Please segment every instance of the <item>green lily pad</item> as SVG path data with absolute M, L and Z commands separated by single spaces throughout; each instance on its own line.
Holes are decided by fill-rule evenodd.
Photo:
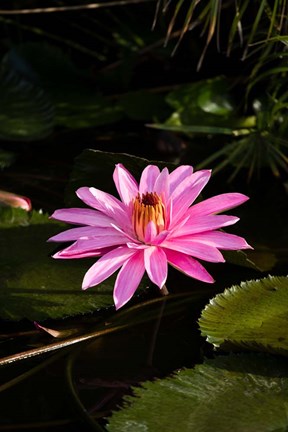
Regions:
M 263 354 L 247 354 L 233 355 L 227 356 L 222 356 L 212 360 L 206 360 L 203 365 L 199 365 L 192 369 L 183 370 L 170 377 L 152 382 L 145 382 L 142 387 L 133 389 L 134 397 L 130 396 L 126 397 L 122 410 L 115 412 L 109 420 L 108 432 L 157 432 L 161 431 L 170 432 L 180 431 L 185 432 L 197 431 L 206 432 L 255 432 L 286 431 L 288 427 L 287 413 L 288 383 L 288 370 L 286 360 L 274 358 Z
M 0 76 L 1 80 L 0 87 L 2 97 L 0 105 L 0 137 L 18 140 L 31 139 L 40 139 L 50 135 L 54 127 L 53 123 L 71 128 L 84 128 L 113 123 L 123 118 L 123 108 L 117 103 L 112 103 L 104 97 L 87 83 L 89 79 L 89 74 L 78 70 L 71 61 L 69 57 L 56 47 L 45 43 L 23 43 L 9 51 L 0 64 Z
M 0 110 L 0 138 L 11 140 L 37 140 L 42 139 L 50 135 L 53 130 L 54 124 L 54 113 L 53 106 L 48 95 L 41 85 L 37 76 L 30 66 L 16 51 L 12 49 L 5 55 L 0 64 L 0 91 L 1 95 Z
M 271 276 L 258 280 L 253 280 L 246 282 L 242 282 L 240 286 L 233 286 L 222 293 L 213 298 L 203 311 L 199 322 L 202 335 L 207 336 L 207 341 L 217 346 L 226 347 L 241 346 L 248 347 L 252 349 L 288 353 L 288 340 L 287 336 L 288 318 L 288 277 L 278 277 Z
M 224 250 L 226 251 L 221 251 L 226 261 L 232 264 L 244 267 L 249 268 L 260 271 L 263 271 L 263 269 L 259 267 L 247 256 L 247 252 L 243 252 L 242 250 L 235 251 L 231 250 Z M 250 258 L 253 258 L 253 254 L 252 257 Z
M 24 211 L 14 209 L 10 226 L 7 211 L 0 227 L 0 260 L 1 264 L 0 281 L 0 318 L 12 320 L 19 320 L 25 318 L 32 320 L 41 320 L 49 318 L 58 318 L 92 312 L 102 307 L 112 306 L 113 302 L 112 294 L 114 283 L 114 279 L 109 279 L 100 285 L 85 292 L 81 290 L 82 279 L 85 273 L 95 260 L 91 259 L 75 260 L 55 260 L 51 257 L 56 247 L 55 243 L 47 243 L 47 239 L 62 230 L 65 225 L 49 220 L 47 216 L 35 212 L 30 216 Z
M 146 159 L 122 153 L 102 152 L 97 150 L 87 149 L 82 152 L 75 160 L 74 168 L 71 177 L 67 190 L 66 200 L 68 205 L 81 206 L 81 202 L 76 196 L 75 191 L 81 186 L 95 187 L 116 196 L 118 196 L 112 177 L 116 164 L 121 163 L 134 175 L 137 180 L 139 180 L 141 173 L 146 166 L 150 164 L 155 164 L 161 169 L 167 166 L 170 171 L 176 168 L 176 164 L 156 161 L 150 161 Z

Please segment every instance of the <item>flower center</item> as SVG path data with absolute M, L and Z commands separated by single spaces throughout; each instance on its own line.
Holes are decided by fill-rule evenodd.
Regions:
M 152 193 L 141 194 L 143 195 L 138 194 L 133 203 L 132 221 L 135 233 L 137 237 L 140 241 L 144 241 L 145 237 L 145 231 L 147 226 L 149 222 L 153 222 L 155 226 L 157 234 L 164 230 L 165 224 L 165 208 L 163 203 L 161 199 L 156 192 Z

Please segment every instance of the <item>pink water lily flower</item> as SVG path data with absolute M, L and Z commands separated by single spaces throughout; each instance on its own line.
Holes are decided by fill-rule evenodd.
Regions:
M 234 216 L 216 214 L 242 204 L 249 198 L 239 193 L 221 194 L 192 205 L 209 180 L 211 173 L 210 169 L 193 172 L 192 166 L 180 166 L 170 173 L 166 167 L 161 172 L 156 165 L 149 165 L 143 170 L 139 184 L 122 164 L 117 164 L 113 176 L 114 181 L 121 200 L 93 187 L 82 187 L 75 192 L 83 202 L 93 208 L 72 208 L 56 210 L 51 217 L 55 219 L 80 226 L 63 232 L 48 240 L 58 242 L 73 242 L 73 244 L 55 254 L 54 258 L 67 259 L 89 257 L 100 257 L 85 275 L 82 288 L 86 289 L 99 284 L 119 269 L 114 288 L 114 302 L 117 309 L 127 303 L 133 295 L 146 271 L 151 281 L 161 289 L 164 287 L 167 277 L 168 263 L 192 278 L 209 283 L 215 282 L 198 259 L 210 262 L 225 262 L 219 249 L 228 250 L 246 249 L 250 247 L 242 237 L 217 230 L 235 223 L 240 219 Z

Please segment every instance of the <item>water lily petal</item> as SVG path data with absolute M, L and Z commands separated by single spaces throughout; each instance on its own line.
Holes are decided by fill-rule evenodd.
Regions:
M 196 204 L 189 209 L 189 214 L 194 217 L 195 216 L 201 216 L 205 215 L 218 213 L 224 211 L 229 210 L 249 200 L 249 197 L 239 193 L 228 193 L 224 194 L 221 194 L 205 200 Z
M 143 243 L 127 242 L 127 244 L 126 244 L 128 248 L 140 250 L 146 249 L 146 248 L 150 246 Z
M 192 166 L 187 165 L 183 165 L 178 167 L 170 173 L 169 177 L 170 189 L 170 194 L 172 194 L 176 188 L 185 179 L 193 174 L 193 170 Z
M 157 231 L 155 223 L 152 221 L 151 221 L 147 224 L 145 232 L 145 243 L 146 243 L 150 244 L 155 238 L 157 235 Z
M 31 200 L 27 197 L 19 195 L 9 192 L 1 190 L 0 191 L 0 203 L 3 203 L 4 205 L 13 207 L 18 208 L 22 208 L 23 210 L 30 211 L 32 210 L 32 207 Z
M 218 248 L 225 250 L 251 249 L 253 249 L 246 241 L 245 239 L 239 236 L 219 231 L 210 231 L 208 232 L 202 232 L 201 234 L 197 234 L 190 236 L 191 240 L 192 240 Z
M 137 183 L 135 179 L 127 169 L 121 164 L 117 164 L 114 171 L 113 176 L 114 182 L 120 197 L 122 201 L 128 206 L 133 199 L 138 195 L 139 188 Z
M 100 211 L 106 213 L 108 209 L 108 211 L 113 209 L 112 216 L 116 210 L 124 211 L 124 206 L 122 202 L 110 194 L 102 191 L 93 187 L 80 187 L 76 192 L 77 196 L 86 204 Z
M 113 196 L 98 189 L 92 188 L 83 187 L 77 190 L 77 195 L 83 202 L 92 207 L 102 212 L 107 216 L 111 218 L 118 223 L 123 227 L 129 226 L 129 218 L 124 204 L 119 200 Z
M 162 243 L 169 235 L 170 234 L 168 230 L 167 230 L 160 232 L 151 242 L 151 244 L 154 246 L 161 246 Z
M 139 190 L 140 195 L 145 194 L 148 192 L 154 192 L 154 188 L 155 182 L 160 173 L 160 171 L 158 167 L 154 165 L 148 165 L 143 171 L 140 179 Z
M 232 225 L 239 221 L 239 218 L 234 216 L 220 215 L 209 215 L 207 216 L 201 216 L 191 217 L 186 221 L 184 225 L 180 225 L 174 229 L 169 238 L 181 237 L 203 232 L 210 231 L 220 228 Z
M 95 238 L 99 239 L 99 237 L 103 237 L 107 238 L 107 236 L 114 237 L 117 232 L 113 227 L 105 228 L 92 227 L 90 226 L 84 226 L 86 227 L 73 228 L 60 233 L 48 239 L 48 241 L 56 241 L 63 242 L 74 241 L 83 238 Z
M 185 215 L 189 207 L 195 200 L 201 192 L 209 180 L 211 173 L 208 169 L 204 171 L 199 171 L 184 179 L 176 188 L 170 198 L 173 204 L 172 209 L 172 214 L 170 224 L 171 228 L 175 226 L 181 218 L 181 217 Z
M 143 251 L 141 250 L 135 254 L 123 264 L 123 265 L 117 276 L 115 284 L 113 297 L 116 309 L 118 309 L 128 302 L 134 294 L 140 283 L 145 271 L 143 256 Z
M 110 276 L 123 265 L 123 263 L 129 259 L 135 252 L 135 251 L 124 246 L 125 247 L 119 247 L 109 252 L 104 255 L 87 271 L 83 280 L 82 289 L 84 290 L 90 287 L 95 286 L 102 282 Z
M 111 250 L 111 248 L 103 248 L 99 250 L 76 250 L 74 246 L 75 246 L 75 242 L 73 244 L 62 250 L 56 253 L 52 256 L 55 259 L 69 259 L 84 258 L 95 257 L 99 257 L 103 255 Z
M 82 208 L 66 208 L 62 209 L 58 209 L 50 216 L 50 218 L 62 221 L 68 223 L 80 225 L 87 225 L 101 227 L 108 227 L 113 220 L 111 218 L 100 212 L 95 210 Z
M 181 238 L 165 240 L 161 245 L 161 247 L 177 251 L 194 257 L 200 259 L 210 262 L 225 262 L 224 258 L 220 251 L 216 248 L 209 245 L 196 242 L 192 241 L 189 237 L 181 237 Z
M 169 196 L 169 172 L 167 168 L 165 167 L 161 172 L 157 178 L 155 182 L 154 188 L 154 192 L 156 192 L 162 199 L 165 205 L 167 201 Z
M 174 251 L 168 249 L 164 249 L 168 261 L 172 266 L 181 271 L 187 275 L 194 278 L 207 283 L 212 283 L 215 281 L 212 277 L 202 265 L 198 261 L 187 255 L 180 252 Z
M 76 259 L 79 255 L 79 254 L 88 253 L 93 251 L 96 252 L 103 248 L 111 247 L 114 246 L 125 245 L 127 241 L 125 237 L 120 234 L 115 233 L 112 235 L 107 235 L 101 236 L 85 239 L 81 238 L 57 255 L 57 259 L 63 256 L 65 258 L 73 258 L 74 254 Z
M 118 232 L 123 234 L 127 239 L 127 241 L 138 242 L 138 239 L 137 239 L 135 234 L 133 230 L 129 227 L 125 229 L 120 228 L 119 226 L 113 223 L 111 223 L 111 226 Z
M 166 281 L 167 277 L 168 268 L 167 263 L 167 258 L 165 254 L 161 248 L 156 246 L 152 246 L 145 249 L 144 252 L 144 257 L 145 267 L 148 275 L 151 281 L 155 284 L 161 289 L 164 285 Z

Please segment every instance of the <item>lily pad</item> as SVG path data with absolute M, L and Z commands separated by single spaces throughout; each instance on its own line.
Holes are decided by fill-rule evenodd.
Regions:
M 121 411 L 115 412 L 109 420 L 108 432 L 157 432 L 161 431 L 172 432 L 178 431 L 185 432 L 195 431 L 200 432 L 225 432 L 286 431 L 288 426 L 287 413 L 288 381 L 288 370 L 286 360 L 274 358 L 263 354 L 247 354 L 233 355 L 227 356 L 222 356 L 212 360 L 206 360 L 203 365 L 199 365 L 192 369 L 182 370 L 171 377 L 151 382 L 144 383 L 142 387 L 132 389 L 135 397 L 129 396 L 124 399 L 124 407 Z
M 113 104 L 88 84 L 89 75 L 77 69 L 66 54 L 54 46 L 44 43 L 24 43 L 10 50 L 3 59 L 0 65 L 1 90 L 0 119 L 0 137 L 18 140 L 31 139 L 40 139 L 50 135 L 54 127 L 53 123 L 71 128 L 84 128 L 108 124 L 118 121 L 124 116 L 122 107 L 117 103 Z
M 73 205 L 80 206 L 81 202 L 76 196 L 75 191 L 80 187 L 84 186 L 95 187 L 104 191 L 118 196 L 112 177 L 115 166 L 117 163 L 121 163 L 139 180 L 141 173 L 146 166 L 150 164 L 155 164 L 161 169 L 166 166 L 170 170 L 176 169 L 176 165 L 171 163 L 155 161 L 150 161 L 146 159 L 122 153 L 103 152 L 98 150 L 86 149 L 75 160 L 74 168 L 71 177 L 67 190 L 66 201 L 69 206 Z
M 213 298 L 203 311 L 199 322 L 202 335 L 207 337 L 207 341 L 218 347 L 227 348 L 243 346 L 253 349 L 260 350 L 288 353 L 288 340 L 287 336 L 288 316 L 288 277 L 280 277 L 271 276 L 258 280 L 252 280 L 247 282 L 243 282 L 238 286 L 233 286 L 222 293 Z
M 92 312 L 102 307 L 112 306 L 113 302 L 112 295 L 114 280 L 110 278 L 100 285 L 84 293 L 81 289 L 82 280 L 86 271 L 93 263 L 94 259 L 72 260 L 54 260 L 51 256 L 55 250 L 55 244 L 47 243 L 47 239 L 63 229 L 63 224 L 53 222 L 45 215 L 33 213 L 32 217 L 23 211 L 13 209 L 13 216 L 10 227 L 7 213 L 0 229 L 0 260 L 1 264 L 0 281 L 0 318 L 12 320 L 19 320 L 25 318 L 32 320 L 42 320 L 48 318 L 58 318 Z
M 5 55 L 0 64 L 0 91 L 1 95 L 0 110 L 0 138 L 11 140 L 37 140 L 42 139 L 50 135 L 53 130 L 54 124 L 54 111 L 53 106 L 48 95 L 39 82 L 38 77 L 27 62 L 13 49 Z

